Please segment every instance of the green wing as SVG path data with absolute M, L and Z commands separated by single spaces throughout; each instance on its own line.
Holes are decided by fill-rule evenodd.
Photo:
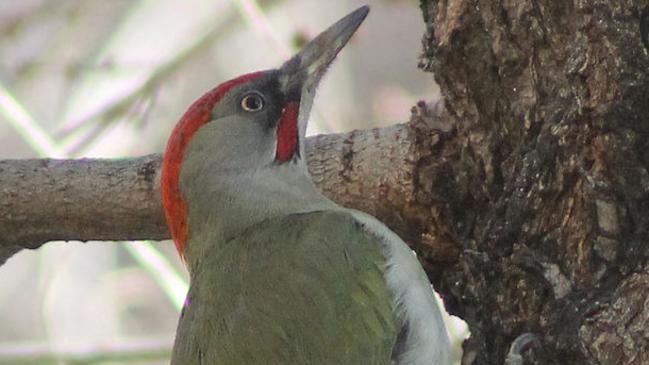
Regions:
M 288 216 L 261 224 L 210 252 L 195 271 L 188 298 L 190 303 L 180 320 L 174 353 L 173 364 L 247 364 L 390 364 L 391 353 L 397 337 L 397 323 L 392 296 L 384 281 L 385 260 L 382 245 L 371 235 L 366 234 L 350 214 L 343 212 L 316 212 Z

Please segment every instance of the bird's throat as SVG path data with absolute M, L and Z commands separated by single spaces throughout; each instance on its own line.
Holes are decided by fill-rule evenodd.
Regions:
M 276 162 L 283 163 L 292 160 L 299 152 L 298 148 L 299 142 L 298 130 L 299 100 L 287 103 L 287 104 L 283 110 L 277 129 Z

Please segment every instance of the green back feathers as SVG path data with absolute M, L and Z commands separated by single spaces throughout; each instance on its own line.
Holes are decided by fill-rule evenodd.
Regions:
M 384 281 L 385 260 L 382 245 L 345 212 L 316 212 L 288 216 L 257 225 L 238 237 L 222 245 L 216 245 L 194 271 L 194 282 L 188 296 L 190 304 L 181 318 L 174 353 L 174 364 L 247 364 L 390 364 L 390 357 L 398 333 L 393 299 Z

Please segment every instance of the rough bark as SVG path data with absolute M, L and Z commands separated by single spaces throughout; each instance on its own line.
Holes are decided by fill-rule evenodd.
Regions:
M 432 216 L 435 226 L 443 227 L 454 247 L 461 251 L 457 261 L 443 268 L 443 274 L 431 279 L 446 294 L 447 307 L 467 321 L 473 336 L 470 352 L 476 364 L 501 364 L 513 339 L 526 332 L 536 333 L 539 340 L 525 356 L 529 364 L 649 364 L 649 272 L 647 262 L 649 254 L 649 145 L 648 52 L 649 12 L 646 1 L 546 0 L 428 0 L 421 3 L 427 27 L 420 67 L 433 72 L 445 99 L 444 120 L 454 126 L 457 133 L 432 154 L 418 181 L 429 179 L 420 192 L 440 210 Z

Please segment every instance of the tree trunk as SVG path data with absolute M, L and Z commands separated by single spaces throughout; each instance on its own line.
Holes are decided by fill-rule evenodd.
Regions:
M 429 0 L 421 3 L 427 27 L 420 67 L 434 73 L 445 100 L 444 120 L 455 127 L 455 135 L 435 146 L 420 167 L 421 196 L 433 207 L 431 226 L 461 252 L 456 262 L 430 271 L 436 287 L 445 293 L 447 308 L 467 321 L 474 337 L 470 349 L 476 364 L 502 364 L 511 342 L 526 331 L 537 334 L 539 341 L 528 341 L 532 351 L 525 354 L 531 364 L 649 364 L 649 225 L 649 98 L 648 58 L 649 14 L 646 1 L 466 0 Z
M 445 102 L 431 106 L 423 102 L 414 107 L 411 123 L 383 129 L 315 137 L 308 141 L 309 166 L 317 185 L 337 202 L 373 213 L 406 239 L 418 253 L 435 287 L 442 292 L 448 310 L 467 321 L 473 337 L 465 343 L 464 364 L 528 363 L 533 364 L 649 364 L 649 141 L 649 102 L 645 90 L 649 90 L 649 6 L 646 1 L 466 0 L 421 0 L 426 28 L 420 67 L 435 74 Z M 34 248 L 51 239 L 100 239 L 163 238 L 168 236 L 162 222 L 158 190 L 159 155 L 124 161 L 5 161 L 0 164 L 0 263 L 18 248 Z

